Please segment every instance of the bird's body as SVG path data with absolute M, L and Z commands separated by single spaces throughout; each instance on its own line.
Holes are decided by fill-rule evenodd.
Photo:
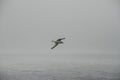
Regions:
M 51 41 L 55 43 L 61 44 L 64 42 L 61 41 Z
M 55 44 L 51 49 L 55 48 L 58 44 L 62 44 L 64 43 L 60 40 L 62 40 L 66 38 L 62 38 L 58 39 L 55 41 L 51 41 L 55 43 Z

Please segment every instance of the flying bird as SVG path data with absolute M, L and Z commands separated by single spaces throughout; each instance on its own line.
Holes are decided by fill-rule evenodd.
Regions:
M 58 39 L 55 41 L 52 40 L 52 42 L 56 43 L 55 44 L 51 49 L 54 49 L 58 44 L 62 44 L 64 43 L 60 40 L 64 40 L 66 38 L 61 38 L 59 39 Z

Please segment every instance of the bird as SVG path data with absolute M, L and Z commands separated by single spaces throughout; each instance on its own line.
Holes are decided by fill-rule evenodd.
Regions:
M 52 40 L 53 43 L 54 41 L 55 45 L 50 49 L 54 49 L 57 45 L 58 47 L 58 44 L 62 44 L 64 43 L 60 40 L 64 40 L 66 38 L 60 38 L 55 41 Z

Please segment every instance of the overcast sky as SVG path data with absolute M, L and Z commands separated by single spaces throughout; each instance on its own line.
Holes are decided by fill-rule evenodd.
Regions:
M 66 37 L 66 40 L 64 40 L 64 44 L 62 45 L 57 46 L 54 50 L 55 51 L 63 51 L 70 52 L 74 51 L 81 52 L 115 52 L 119 53 L 120 51 L 120 17 L 119 13 L 120 5 L 117 1 L 118 0 L 2 0 L 4 1 L 0 3 L 1 6 L 0 11 L 0 53 L 7 52 L 31 52 L 51 51 L 50 49 L 53 45 L 52 40 L 56 40 L 58 38 Z

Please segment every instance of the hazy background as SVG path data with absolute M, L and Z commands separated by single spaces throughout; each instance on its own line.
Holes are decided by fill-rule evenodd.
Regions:
M 91 53 L 100 54 L 116 54 L 117 52 L 117 56 L 120 52 L 120 21 L 119 11 L 120 9 L 120 4 L 119 0 L 66 0 L 15 0 L 0 0 L 0 55 L 4 54 L 8 55 L 9 53 L 10 55 L 14 53 L 17 54 L 25 54 L 27 53 L 32 54 L 39 53 L 39 54 L 59 52 L 66 53 L 75 55 L 77 55 L 73 53 L 75 52 L 78 54 L 83 54 L 83 53 L 87 54 Z M 66 40 L 64 40 L 65 44 L 61 45 L 60 45 L 53 50 L 49 50 L 53 45 L 51 41 L 62 37 L 66 37 Z
M 120 0 L 0 0 L 0 80 L 120 80 Z M 49 49 L 55 44 L 50 41 L 65 37 L 64 44 L 57 46 L 54 50 Z

